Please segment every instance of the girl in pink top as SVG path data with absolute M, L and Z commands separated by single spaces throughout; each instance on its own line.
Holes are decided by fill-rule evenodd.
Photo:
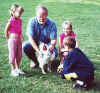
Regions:
M 59 68 L 63 68 L 63 60 L 65 55 L 66 56 L 68 52 L 68 51 L 65 51 L 64 44 L 63 41 L 65 37 L 69 36 L 73 38 L 75 38 L 76 41 L 76 47 L 78 47 L 78 43 L 76 38 L 76 34 L 73 32 L 73 30 L 72 30 L 72 25 L 70 21 L 64 21 L 64 23 L 62 24 L 63 33 L 61 33 L 59 38 L 59 56 L 60 56 L 60 64 L 58 68 L 58 70 L 59 70 Z M 59 71 L 58 72 L 59 72 Z
M 12 6 L 10 10 L 10 13 L 11 17 L 7 23 L 6 27 L 5 28 L 5 34 L 6 38 L 8 41 L 9 56 L 9 62 L 11 66 L 11 75 L 14 76 L 19 76 L 19 74 L 24 74 L 24 73 L 19 67 L 22 55 L 22 42 L 23 38 L 22 33 L 22 20 L 20 18 L 24 10 L 21 6 L 15 4 L 13 5 Z M 15 67 L 15 61 L 16 63 L 16 70 Z

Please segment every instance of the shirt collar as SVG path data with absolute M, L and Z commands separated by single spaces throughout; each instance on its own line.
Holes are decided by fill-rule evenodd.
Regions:
M 49 25 L 49 20 L 50 19 L 46 18 L 46 22 L 45 25 Z M 36 20 L 38 23 L 37 17 Z

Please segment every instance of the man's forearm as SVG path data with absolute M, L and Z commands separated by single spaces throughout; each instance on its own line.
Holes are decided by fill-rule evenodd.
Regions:
M 37 52 L 39 53 L 39 49 L 36 43 L 32 37 L 29 37 L 29 42 L 30 42 L 32 46 L 36 51 Z

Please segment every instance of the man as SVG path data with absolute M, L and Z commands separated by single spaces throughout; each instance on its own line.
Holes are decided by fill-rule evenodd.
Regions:
M 30 66 L 31 67 L 36 67 L 34 66 L 38 65 L 37 59 L 36 56 L 36 51 L 39 55 L 40 53 L 38 46 L 40 42 L 43 42 L 47 44 L 51 44 L 52 45 L 51 50 L 51 51 L 54 50 L 56 54 L 57 57 L 57 49 L 55 47 L 57 39 L 57 30 L 56 25 L 51 19 L 47 18 L 48 14 L 48 9 L 46 7 L 42 6 L 37 6 L 36 9 L 36 17 L 30 19 L 27 27 L 27 32 L 28 38 L 29 40 L 24 43 L 23 46 L 23 50 L 26 55 L 32 60 Z

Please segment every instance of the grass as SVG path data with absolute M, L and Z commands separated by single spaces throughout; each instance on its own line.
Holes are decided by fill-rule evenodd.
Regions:
M 0 6 L 0 93 L 47 93 L 100 93 L 100 67 L 100 41 L 99 36 L 100 38 L 100 31 L 99 33 L 100 27 L 100 0 L 53 0 L 3 0 L 5 1 L 0 0 L 1 5 Z M 42 4 L 48 7 L 49 13 L 49 17 L 53 19 L 56 23 L 58 28 L 58 38 L 61 31 L 61 25 L 63 22 L 63 21 L 67 19 L 72 21 L 73 27 L 73 29 L 77 35 L 77 36 L 79 43 L 80 48 L 84 51 L 94 64 L 96 70 L 95 71 L 95 79 L 93 88 L 87 91 L 75 90 L 72 89 L 72 86 L 73 82 L 69 81 L 63 80 L 59 77 L 61 76 L 55 72 L 49 73 L 43 76 L 40 70 L 41 69 L 33 69 L 29 68 L 29 60 L 24 54 L 23 56 L 21 64 L 22 69 L 27 73 L 25 76 L 20 76 L 15 78 L 10 76 L 10 67 L 8 63 L 8 51 L 7 42 L 4 35 L 4 28 L 7 20 L 10 16 L 8 11 L 10 7 L 14 2 L 23 6 L 25 10 L 22 17 L 23 21 L 23 32 L 25 40 L 27 40 L 27 37 L 25 33 L 26 31 L 26 26 L 29 19 L 30 18 L 33 16 L 35 16 L 35 7 L 40 4 Z M 58 47 L 58 42 L 57 45 Z

